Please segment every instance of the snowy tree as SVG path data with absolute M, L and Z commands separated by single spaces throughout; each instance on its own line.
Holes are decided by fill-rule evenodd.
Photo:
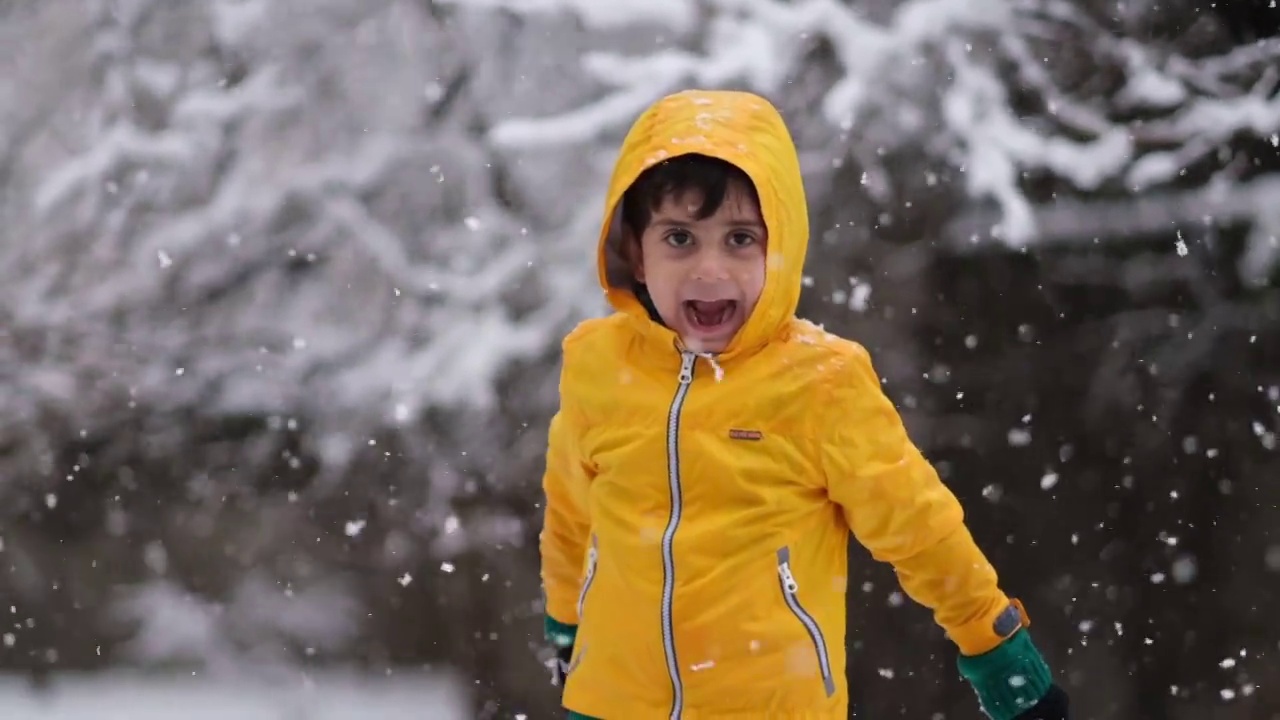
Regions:
M 384 611 L 375 623 L 389 624 L 413 597 L 450 596 L 418 568 L 435 568 L 475 550 L 520 543 L 534 482 L 499 483 L 539 457 L 531 450 L 509 457 L 494 448 L 522 447 L 525 426 L 495 424 L 492 418 L 542 413 L 553 398 L 556 337 L 601 305 L 583 239 L 597 220 L 581 157 L 520 167 L 494 158 L 483 132 L 509 110 L 498 98 L 537 109 L 557 100 L 537 91 L 499 93 L 512 66 L 555 72 L 554 39 L 509 42 L 510 30 L 486 14 L 410 2 L 223 2 L 184 4 L 142 1 L 92 3 L 89 14 L 55 3 L 11 9 L 5 20 L 15 96 L 36 102 L 6 104 L 0 135 L 5 181 L 0 293 L 0 474 L 7 515 L 4 552 L 30 560 L 5 580 L 24 614 L 65 601 L 70 624 L 95 629 L 110 619 L 164 621 L 155 604 L 168 598 L 181 607 L 215 607 L 232 614 L 217 627 L 253 626 L 254 632 L 221 634 L 209 657 L 246 660 L 269 637 L 244 596 L 261 598 L 264 576 L 297 603 L 310 586 L 354 569 L 364 589 L 326 589 L 334 628 L 368 614 L 350 606 L 356 599 Z M 96 642 L 67 643 L 38 630 L 20 634 L 2 650 L 24 664 L 93 665 Z M 117 570 L 78 585 L 76 598 L 51 594 L 83 563 L 109 560 Z M 145 622 L 133 647 L 145 661 L 162 645 Z M 359 652 L 375 662 L 391 653 L 377 642 Z M 147 583 L 128 593 L 114 587 L 130 580 Z M 121 612 L 95 613 L 119 600 Z
M 592 52 L 583 58 L 584 68 L 606 88 L 599 98 L 566 114 L 510 120 L 493 129 L 493 139 L 504 146 L 560 146 L 605 138 L 612 141 L 653 98 L 686 86 L 743 87 L 787 101 L 794 85 L 809 86 L 820 111 L 797 122 L 823 121 L 827 135 L 808 151 L 810 173 L 818 178 L 849 161 L 863 165 L 867 190 L 882 201 L 893 202 L 890 159 L 914 151 L 961 174 L 965 200 L 994 202 L 1001 213 L 987 233 L 1015 245 L 1081 234 L 1079 214 L 1049 210 L 1048 222 L 1038 219 L 1039 204 L 1070 195 L 1130 195 L 1183 187 L 1189 170 L 1212 162 L 1221 144 L 1242 135 L 1275 144 L 1280 132 L 1280 108 L 1272 72 L 1280 47 L 1273 39 L 1204 56 L 1190 56 L 1176 45 L 1145 44 L 1125 35 L 1150 22 L 1150 10 L 1130 10 L 1121 18 L 1097 18 L 1085 6 L 1049 0 L 919 0 L 896 5 L 881 23 L 864 7 L 827 0 L 788 3 L 775 0 L 710 0 L 700 13 L 697 3 L 674 1 L 660 7 L 620 5 L 604 13 L 569 3 L 528 4 L 519 0 L 487 0 L 481 5 L 575 11 L 588 26 L 662 21 L 674 40 L 648 53 Z M 1159 207 L 1102 234 L 1123 235 L 1128 228 L 1215 213 L 1251 219 L 1257 225 L 1240 272 L 1251 282 L 1264 283 L 1276 265 L 1278 223 L 1271 205 L 1278 191 L 1271 178 L 1247 185 L 1252 168 L 1236 166 L 1224 172 L 1193 208 Z M 1101 72 L 1108 76 L 1089 83 L 1087 76 Z M 808 79 L 825 73 L 831 80 L 825 83 Z

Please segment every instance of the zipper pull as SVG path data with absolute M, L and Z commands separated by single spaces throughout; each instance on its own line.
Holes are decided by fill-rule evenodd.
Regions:
M 784 585 L 786 591 L 790 594 L 794 594 L 798 592 L 798 584 L 794 578 L 788 563 L 783 563 L 779 565 L 779 573 Z
M 589 548 L 588 553 L 588 563 L 593 566 L 596 564 L 598 557 L 598 550 L 594 545 Z
M 679 376 L 679 384 L 686 385 L 692 382 L 693 376 L 693 369 L 697 355 L 691 352 L 685 351 L 682 354 L 682 359 L 681 368 Z

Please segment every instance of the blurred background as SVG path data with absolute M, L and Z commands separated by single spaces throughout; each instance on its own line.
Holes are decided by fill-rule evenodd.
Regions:
M 802 154 L 814 227 L 801 314 L 867 346 L 915 438 L 965 504 L 973 532 L 1032 615 L 1035 634 L 1084 720 L 1280 719 L 1280 14 L 1271 0 L 613 0 L 0 0 L 0 700 L 5 718 L 558 718 L 544 662 L 536 543 L 546 425 L 555 406 L 559 338 L 579 319 L 606 312 L 594 274 L 594 245 L 607 175 L 627 124 L 653 99 L 685 87 L 745 88 L 767 95 L 783 109 Z M 856 548 L 850 578 L 849 674 L 857 718 L 977 720 L 977 702 L 955 672 L 953 648 L 882 567 Z

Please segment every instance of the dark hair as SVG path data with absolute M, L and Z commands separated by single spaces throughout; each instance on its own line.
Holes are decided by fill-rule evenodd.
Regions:
M 702 196 L 702 203 L 695 217 L 700 220 L 714 215 L 720 208 L 732 183 L 740 183 L 748 190 L 753 201 L 759 203 L 756 188 L 746 173 L 732 163 L 713 157 L 697 154 L 685 154 L 659 163 L 645 170 L 625 192 L 621 202 L 621 217 L 624 227 L 639 237 L 648 226 L 654 212 L 658 210 L 666 199 L 692 191 Z

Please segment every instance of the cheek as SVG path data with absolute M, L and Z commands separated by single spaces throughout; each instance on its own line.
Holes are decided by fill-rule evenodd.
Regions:
M 677 270 L 658 260 L 652 260 L 646 264 L 647 274 L 646 286 L 652 300 L 659 310 L 665 312 L 678 303 L 676 299 L 678 294 Z
M 743 272 L 738 283 L 745 294 L 753 299 L 758 298 L 763 289 L 766 277 L 766 269 L 762 258 L 761 261 Z
M 676 284 L 671 282 L 666 276 L 656 274 L 647 285 L 652 299 L 659 308 L 664 311 L 677 304 L 678 288 Z

